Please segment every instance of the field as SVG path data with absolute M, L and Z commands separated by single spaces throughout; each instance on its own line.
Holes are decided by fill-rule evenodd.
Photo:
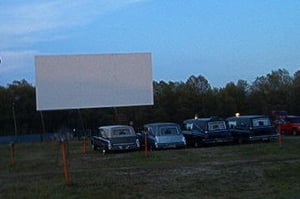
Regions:
M 68 146 L 68 157 L 70 164 L 70 171 L 71 183 L 67 185 L 64 176 L 64 168 L 61 148 L 59 144 L 53 143 L 38 143 L 16 144 L 15 149 L 15 162 L 11 162 L 8 145 L 0 145 L 0 198 L 99 198 L 103 199 L 108 198 L 238 198 L 300 198 L 300 137 L 285 136 L 281 147 L 277 141 L 266 143 L 257 143 L 238 145 L 216 146 L 197 148 L 191 148 L 175 150 L 165 150 L 151 152 L 149 157 L 145 157 L 144 151 L 124 153 L 106 154 L 104 155 L 97 151 L 93 151 L 89 148 L 84 154 L 82 141 L 69 141 Z

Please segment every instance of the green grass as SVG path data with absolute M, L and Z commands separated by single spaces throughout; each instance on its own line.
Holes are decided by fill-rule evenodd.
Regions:
M 147 159 L 143 151 L 102 155 L 100 152 L 88 149 L 87 153 L 82 153 L 82 141 L 71 141 L 68 145 L 68 151 L 70 164 L 71 182 L 70 186 L 65 183 L 61 148 L 59 144 L 43 143 L 17 144 L 15 150 L 16 163 L 11 163 L 8 145 L 0 145 L 0 198 L 234 198 L 300 198 L 300 136 L 295 137 L 285 136 L 281 147 L 277 142 L 224 146 L 216 146 L 201 148 L 191 148 L 176 150 L 164 150 L 151 152 Z

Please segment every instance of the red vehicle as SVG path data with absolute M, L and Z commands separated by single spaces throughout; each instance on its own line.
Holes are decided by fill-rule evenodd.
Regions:
M 289 115 L 287 116 L 286 116 L 284 120 L 280 126 L 281 132 L 288 134 L 290 134 L 295 135 L 300 134 L 300 116 L 295 116 Z

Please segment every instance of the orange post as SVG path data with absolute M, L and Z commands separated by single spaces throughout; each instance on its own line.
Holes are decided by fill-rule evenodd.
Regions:
M 145 133 L 145 157 L 148 157 L 149 156 L 148 143 L 147 133 Z
M 14 143 L 10 143 L 9 145 L 10 157 L 10 161 L 11 163 L 15 163 L 15 144 Z
M 64 165 L 64 174 L 65 176 L 66 184 L 70 184 L 71 183 L 70 174 L 70 165 L 67 157 L 66 146 L 65 141 L 62 141 L 61 144 L 62 149 L 62 153 Z
M 84 137 L 83 142 L 83 153 L 86 153 L 87 149 L 87 141 L 86 137 Z
M 282 146 L 282 133 L 281 126 L 279 123 L 278 127 L 279 133 L 279 140 L 278 138 L 280 146 Z
M 56 142 L 54 138 L 53 137 L 51 140 L 51 144 L 54 149 L 57 145 L 56 144 Z

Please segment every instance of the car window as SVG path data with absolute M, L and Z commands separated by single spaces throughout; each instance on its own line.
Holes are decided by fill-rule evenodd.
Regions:
M 271 125 L 270 119 L 268 118 L 255 118 L 257 119 L 253 119 L 252 122 L 253 127 L 269 126 Z
M 109 137 L 108 136 L 106 132 L 107 131 L 105 131 L 102 129 L 100 129 L 100 136 L 101 136 L 105 138 Z
M 228 121 L 228 124 L 229 128 L 235 128 L 237 126 L 237 122 L 234 120 L 230 120 L 232 121 Z
M 153 132 L 152 128 L 147 128 L 149 135 L 154 136 L 155 136 L 154 132 Z
M 117 129 L 113 129 L 111 136 L 114 137 L 123 137 L 135 135 L 134 134 L 129 128 L 119 128 Z
M 173 126 L 169 126 L 167 127 L 161 127 L 159 131 L 161 133 L 159 134 L 163 136 L 166 135 L 164 136 L 170 135 L 174 135 L 179 134 L 179 132 L 177 128 L 178 127 Z
M 185 126 L 185 130 L 189 130 L 189 131 L 193 129 L 193 123 L 186 123 Z
M 215 121 L 213 122 L 208 122 L 208 130 L 221 130 L 226 129 L 226 125 L 224 121 Z
M 250 119 L 238 119 L 236 125 L 237 128 L 246 129 L 247 129 L 251 126 L 250 123 Z
M 208 129 L 207 128 L 207 122 L 201 121 L 195 121 L 193 126 L 193 130 L 200 130 L 200 131 Z

